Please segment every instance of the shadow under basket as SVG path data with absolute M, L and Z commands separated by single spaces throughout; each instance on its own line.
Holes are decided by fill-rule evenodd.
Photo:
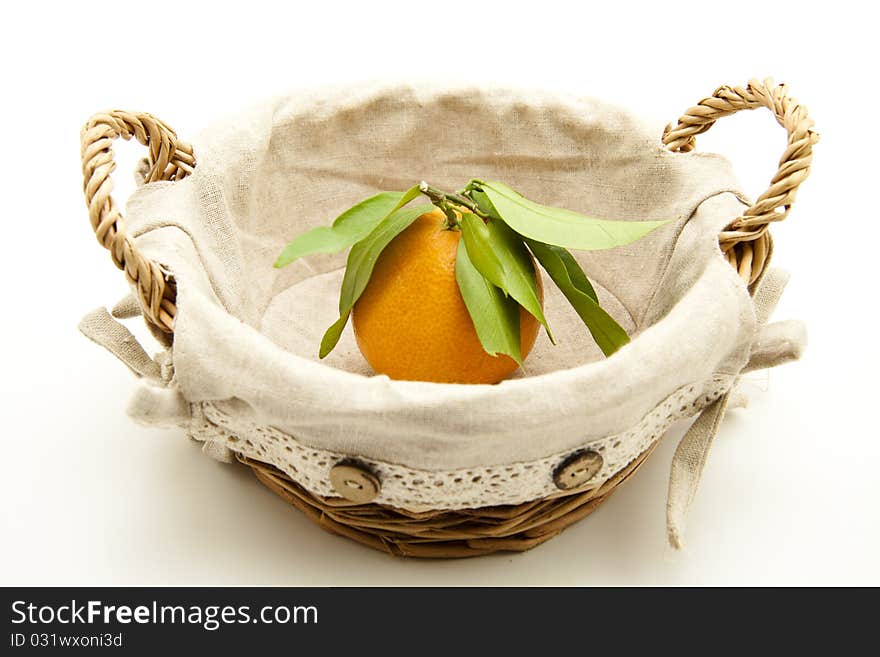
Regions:
M 592 512 L 644 463 L 672 422 L 696 416 L 673 458 L 667 509 L 668 540 L 677 548 L 706 456 L 741 374 L 792 360 L 801 354 L 805 332 L 798 322 L 767 323 L 787 277 L 768 266 L 773 250 L 768 226 L 787 217 L 799 185 L 807 177 L 817 136 L 803 106 L 789 96 L 786 86 L 752 80 L 746 87 L 722 86 L 661 132 L 618 108 L 594 100 L 517 91 L 403 87 L 326 90 L 273 100 L 209 128 L 191 145 L 150 114 L 113 110 L 94 115 L 81 131 L 84 189 L 92 228 L 132 286 L 132 294 L 111 310 L 96 309 L 79 324 L 83 333 L 112 352 L 141 379 L 128 412 L 141 423 L 179 426 L 217 460 L 250 466 L 259 481 L 326 530 L 396 556 L 453 558 L 532 549 Z M 598 290 L 602 304 L 632 336 L 630 344 L 605 360 L 558 291 L 548 288 L 545 309 L 560 346 L 539 340 L 522 373 L 493 387 L 394 381 L 371 374 L 348 331 L 331 357 L 320 362 L 315 352 L 324 328 L 331 323 L 346 254 L 314 256 L 278 272 L 270 267 L 285 241 L 378 190 L 405 189 L 421 177 L 449 189 L 477 176 L 505 181 L 537 201 L 617 220 L 671 219 L 669 224 L 630 246 L 575 256 Z M 769 108 L 790 139 L 769 189 L 752 203 L 739 191 L 729 163 L 719 155 L 694 153 L 695 138 L 724 116 L 759 107 Z M 125 221 L 112 195 L 113 140 L 135 138 L 149 150 L 138 172 L 141 184 L 127 204 Z M 118 320 L 142 316 L 163 349 L 152 358 Z

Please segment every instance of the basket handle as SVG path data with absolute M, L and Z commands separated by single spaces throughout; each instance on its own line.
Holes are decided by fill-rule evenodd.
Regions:
M 192 148 L 189 144 L 178 139 L 175 132 L 160 120 L 146 113 L 113 110 L 94 114 L 81 129 L 81 150 L 84 194 L 91 224 L 100 243 L 110 251 L 113 261 L 135 287 L 137 296 L 146 319 L 164 333 L 173 334 L 176 288 L 173 280 L 159 264 L 145 257 L 126 234 L 122 215 L 112 196 L 113 184 L 111 176 L 116 167 L 112 145 L 113 140 L 120 137 L 128 141 L 133 135 L 141 144 L 148 147 L 146 182 L 179 180 L 190 174 L 195 164 Z
M 819 135 L 812 130 L 814 123 L 809 117 L 806 108 L 788 94 L 787 84 L 774 84 L 772 78 L 762 81 L 752 80 L 744 87 L 721 86 L 714 93 L 686 111 L 674 128 L 670 125 L 665 129 L 662 139 L 664 145 L 672 152 L 688 152 L 694 149 L 696 135 L 706 132 L 718 119 L 738 111 L 764 107 L 773 111 L 777 121 L 788 133 L 788 145 L 779 161 L 778 169 L 766 191 L 740 216 L 732 221 L 719 236 L 721 249 L 746 283 L 751 286 L 760 279 L 772 251 L 772 241 L 768 229 L 770 224 L 786 218 L 794 201 L 798 187 L 809 175 L 813 145 L 818 142 Z

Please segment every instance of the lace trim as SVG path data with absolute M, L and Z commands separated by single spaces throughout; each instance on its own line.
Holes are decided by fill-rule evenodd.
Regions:
M 518 504 L 561 494 L 553 481 L 553 472 L 562 460 L 585 447 L 599 452 L 604 460 L 601 470 L 583 490 L 598 486 L 621 470 L 665 433 L 674 422 L 694 415 L 727 392 L 734 383 L 734 376 L 715 376 L 704 385 L 694 384 L 679 389 L 656 407 L 638 424 L 625 432 L 588 442 L 581 446 L 534 461 L 443 471 L 427 471 L 367 458 L 357 458 L 372 469 L 381 482 L 381 491 L 375 503 L 412 511 L 447 510 Z M 339 497 L 330 484 L 329 471 L 340 460 L 357 456 L 304 446 L 291 436 L 271 427 L 263 426 L 228 415 L 210 402 L 195 404 L 190 436 L 198 440 L 218 442 L 235 452 L 275 466 L 312 493 L 326 497 Z

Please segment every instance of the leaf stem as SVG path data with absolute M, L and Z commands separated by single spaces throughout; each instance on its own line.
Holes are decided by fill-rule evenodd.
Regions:
M 422 181 L 419 185 L 420 190 L 432 203 L 443 211 L 447 217 L 447 228 L 452 229 L 456 229 L 460 228 L 459 220 L 452 206 L 457 206 L 466 208 L 470 212 L 479 216 L 484 219 L 489 218 L 479 208 L 475 202 L 471 199 L 462 194 L 446 192 L 430 185 L 426 181 Z

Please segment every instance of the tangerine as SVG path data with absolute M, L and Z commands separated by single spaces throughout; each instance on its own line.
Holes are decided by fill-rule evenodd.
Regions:
M 462 232 L 447 228 L 444 212 L 437 209 L 422 215 L 388 244 L 377 260 L 369 283 L 353 308 L 352 319 L 356 340 L 362 354 L 375 372 L 395 379 L 450 383 L 496 383 L 513 373 L 519 367 L 515 360 L 504 354 L 492 356 L 483 349 L 457 284 L 455 269 L 456 254 Z M 524 360 L 535 343 L 540 324 L 527 310 L 520 308 L 521 355 Z M 543 305 L 543 286 L 536 268 L 539 297 Z

